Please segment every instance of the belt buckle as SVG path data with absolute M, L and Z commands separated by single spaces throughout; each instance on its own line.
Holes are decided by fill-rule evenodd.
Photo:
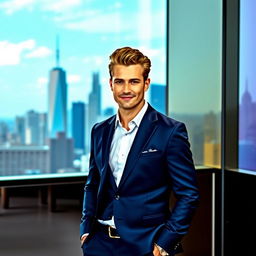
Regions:
M 108 234 L 110 238 L 115 238 L 116 239 L 121 237 L 119 236 L 115 236 L 111 234 L 111 228 L 112 230 L 111 226 L 108 226 Z

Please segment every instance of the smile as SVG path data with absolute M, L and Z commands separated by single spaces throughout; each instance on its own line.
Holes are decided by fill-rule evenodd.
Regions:
M 132 96 L 121 96 L 120 98 L 123 100 L 127 101 L 132 99 L 134 97 Z

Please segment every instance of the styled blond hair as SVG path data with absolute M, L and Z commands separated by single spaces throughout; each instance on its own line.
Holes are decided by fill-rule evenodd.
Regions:
M 109 67 L 109 73 L 111 78 L 112 78 L 114 65 L 124 65 L 126 66 L 139 64 L 144 68 L 143 73 L 144 81 L 147 79 L 150 71 L 151 66 L 151 62 L 149 58 L 142 53 L 137 49 L 135 49 L 128 47 L 124 47 L 122 48 L 117 49 L 110 55 L 109 60 L 110 58 Z

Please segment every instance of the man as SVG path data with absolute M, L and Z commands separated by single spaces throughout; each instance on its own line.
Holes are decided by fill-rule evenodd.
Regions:
M 85 256 L 147 256 L 173 255 L 181 251 L 180 239 L 186 234 L 190 224 L 192 216 L 198 202 L 198 191 L 194 166 L 186 129 L 184 124 L 173 119 L 169 118 L 153 109 L 144 99 L 145 93 L 148 89 L 150 84 L 149 73 L 152 62 L 137 49 L 125 47 L 116 50 L 111 54 L 109 67 L 110 77 L 109 83 L 115 100 L 119 106 L 117 115 L 97 124 L 92 128 L 91 143 L 90 168 L 85 189 L 83 211 L 80 229 L 83 252 Z M 177 200 L 172 212 L 169 208 L 169 199 L 172 190 Z

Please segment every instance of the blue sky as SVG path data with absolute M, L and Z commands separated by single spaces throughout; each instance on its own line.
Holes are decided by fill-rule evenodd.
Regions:
M 50 68 L 55 67 L 55 43 L 56 35 L 60 36 L 61 66 L 67 71 L 69 107 L 71 102 L 80 100 L 86 102 L 88 101 L 88 94 L 91 89 L 91 73 L 98 70 L 101 75 L 101 82 L 103 89 L 103 107 L 115 106 L 108 85 L 108 57 L 116 48 L 128 45 L 139 48 L 152 59 L 152 69 L 151 78 L 154 83 L 165 84 L 166 74 L 165 65 L 166 61 L 165 14 L 165 1 L 143 0 L 139 1 L 131 0 L 115 1 L 87 0 L 60 0 L 56 1 L 48 0 L 11 0 L 7 1 L 0 1 L 0 16 L 1 22 L 0 45 L 0 118 L 21 115 L 31 109 L 42 112 L 47 110 L 47 87 Z

